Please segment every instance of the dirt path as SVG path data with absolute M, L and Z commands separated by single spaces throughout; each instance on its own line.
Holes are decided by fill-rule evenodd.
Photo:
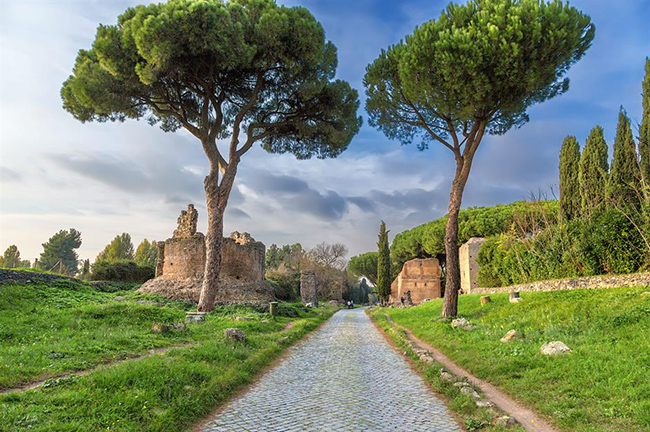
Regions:
M 559 432 L 559 431 L 533 411 L 513 399 L 491 384 L 474 376 L 464 369 L 457 365 L 444 354 L 434 347 L 421 340 L 416 337 L 406 328 L 396 323 L 387 315 L 385 315 L 387 320 L 393 325 L 404 332 L 409 340 L 415 344 L 420 348 L 429 351 L 432 357 L 454 375 L 467 379 L 470 383 L 479 387 L 487 399 L 507 414 L 512 417 L 520 423 L 522 427 L 531 432 Z

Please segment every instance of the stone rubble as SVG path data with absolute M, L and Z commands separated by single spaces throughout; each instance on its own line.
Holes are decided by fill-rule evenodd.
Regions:
M 451 327 L 455 329 L 461 329 L 466 331 L 470 331 L 474 330 L 478 327 L 476 326 L 471 324 L 470 321 L 465 318 L 455 318 L 451 323 Z
M 246 333 L 242 330 L 237 328 L 227 328 L 224 332 L 225 337 L 232 340 L 237 342 L 241 341 L 245 341 L 247 337 Z
M 560 341 L 553 341 L 545 344 L 540 348 L 540 352 L 544 355 L 556 355 L 568 353 L 572 351 L 567 345 Z
M 515 329 L 511 329 L 499 340 L 503 343 L 506 343 L 514 340 L 518 340 L 523 339 L 523 335 L 516 330 Z

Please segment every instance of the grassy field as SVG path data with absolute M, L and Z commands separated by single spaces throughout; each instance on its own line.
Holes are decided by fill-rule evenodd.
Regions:
M 649 287 L 530 293 L 522 293 L 523 303 L 509 304 L 507 293 L 492 295 L 492 302 L 485 306 L 480 306 L 479 295 L 460 296 L 459 316 L 465 317 L 479 327 L 473 331 L 453 330 L 448 322 L 439 320 L 442 300 L 435 300 L 416 307 L 404 309 L 375 309 L 372 314 L 379 323 L 386 313 L 396 322 L 410 329 L 419 338 L 438 348 L 460 365 L 478 377 L 489 381 L 542 414 L 564 431 L 595 432 L 650 431 L 650 296 L 642 293 L 650 291 Z M 554 357 L 541 356 L 539 349 L 542 344 L 555 340 L 564 341 L 574 352 Z M 524 334 L 524 340 L 502 343 L 499 339 L 511 328 Z
M 171 323 L 182 321 L 190 306 L 131 291 L 101 292 L 85 284 L 62 280 L 52 284 L 0 285 L 0 387 L 9 388 L 65 372 L 82 370 L 145 353 L 152 348 L 180 346 L 165 353 L 101 367 L 88 375 L 49 379 L 43 387 L 25 392 L 0 395 L 0 431 L 177 431 L 186 430 L 225 401 L 244 385 L 251 382 L 262 369 L 272 363 L 284 350 L 330 316 L 333 310 L 318 310 L 308 313 L 290 305 L 281 305 L 282 316 L 273 319 L 267 314 L 244 307 L 223 307 L 208 316 L 205 323 L 188 325 L 188 331 L 155 333 L 151 329 L 152 322 Z M 247 333 L 248 341 L 236 343 L 225 339 L 223 329 L 236 326 Z M 295 324 L 287 331 L 280 332 L 290 320 Z M 236 316 L 247 318 L 238 321 L 232 320 Z

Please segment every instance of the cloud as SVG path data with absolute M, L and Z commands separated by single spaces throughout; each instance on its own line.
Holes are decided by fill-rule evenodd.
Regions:
M 13 170 L 9 168 L 2 166 L 0 166 L 0 180 L 4 183 L 16 182 L 20 182 L 22 179 L 22 175 L 16 171 Z

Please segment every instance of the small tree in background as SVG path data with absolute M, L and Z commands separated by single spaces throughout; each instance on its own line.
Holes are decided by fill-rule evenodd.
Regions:
M 134 260 L 134 247 L 129 233 L 123 233 L 116 236 L 98 255 L 95 262 L 104 261 L 113 263 L 122 260 Z
M 460 282 L 458 220 L 463 194 L 476 152 L 485 134 L 503 134 L 512 127 L 520 126 L 528 120 L 526 110 L 530 106 L 567 92 L 569 80 L 563 77 L 571 66 L 583 56 L 593 40 L 595 29 L 588 16 L 567 4 L 557 1 L 548 3 L 537 0 L 470 0 L 463 5 L 450 3 L 439 17 L 423 24 L 402 42 L 390 47 L 368 66 L 364 81 L 368 98 L 366 104 L 371 123 L 387 136 L 407 144 L 422 137 L 420 148 L 424 149 L 434 141 L 453 152 L 455 171 L 451 187 L 445 238 L 446 270 L 446 286 L 442 317 L 456 316 Z
M 376 289 L 378 298 L 382 304 L 386 304 L 388 302 L 391 291 L 391 267 L 390 252 L 388 238 L 388 232 L 384 221 L 382 221 L 380 226 L 378 246 Z
M 614 144 L 614 154 L 607 186 L 607 202 L 610 207 L 626 211 L 636 211 L 640 210 L 642 201 L 641 194 L 641 173 L 634 140 L 629 120 L 622 108 L 619 114 L 619 119 L 616 136 Z
M 91 275 L 90 267 L 90 261 L 89 259 L 85 259 L 84 261 L 83 259 L 82 265 L 77 274 L 77 278 L 82 279 L 89 279 Z
M 358 95 L 347 82 L 335 79 L 337 56 L 335 45 L 326 40 L 322 26 L 306 8 L 278 6 L 273 0 L 172 0 L 164 3 L 129 8 L 119 17 L 116 25 L 100 25 L 91 50 L 80 50 L 72 74 L 65 82 L 61 91 L 64 108 L 81 122 L 145 118 L 151 124 L 159 123 L 164 132 L 184 128 L 200 143 L 209 162 L 209 172 L 204 181 L 207 208 L 206 263 L 198 311 L 212 311 L 219 286 L 224 215 L 241 158 L 258 142 L 269 153 L 292 153 L 299 159 L 336 157 L 345 150 L 361 125 L 361 118 L 357 117 Z
M 353 275 L 357 277 L 366 277 L 372 284 L 376 285 L 377 281 L 377 274 L 378 252 L 368 252 L 364 254 L 352 257 L 348 264 L 348 271 Z
M 604 137 L 602 126 L 596 126 L 591 131 L 581 156 L 579 167 L 579 192 L 582 196 L 581 203 L 581 214 L 588 217 L 604 207 L 606 194 L 606 188 L 609 170 L 608 153 L 608 147 Z
M 138 265 L 155 265 L 157 260 L 158 252 L 158 248 L 155 240 L 150 242 L 145 238 L 138 246 L 135 253 L 134 258 Z
M 74 276 L 78 270 L 78 255 L 76 251 L 82 244 L 81 233 L 73 228 L 69 230 L 62 230 L 52 236 L 47 242 L 42 244 L 44 250 L 40 255 L 38 262 L 38 266 L 40 269 L 57 272 L 63 274 Z
M 560 216 L 561 220 L 566 222 L 571 220 L 579 215 L 581 210 L 581 200 L 579 180 L 580 148 L 575 136 L 567 136 L 564 141 L 560 153 L 559 176 L 560 210 Z
M 30 260 L 21 260 L 20 253 L 16 245 L 11 245 L 5 250 L 4 255 L 0 257 L 0 267 L 7 268 L 30 268 Z

